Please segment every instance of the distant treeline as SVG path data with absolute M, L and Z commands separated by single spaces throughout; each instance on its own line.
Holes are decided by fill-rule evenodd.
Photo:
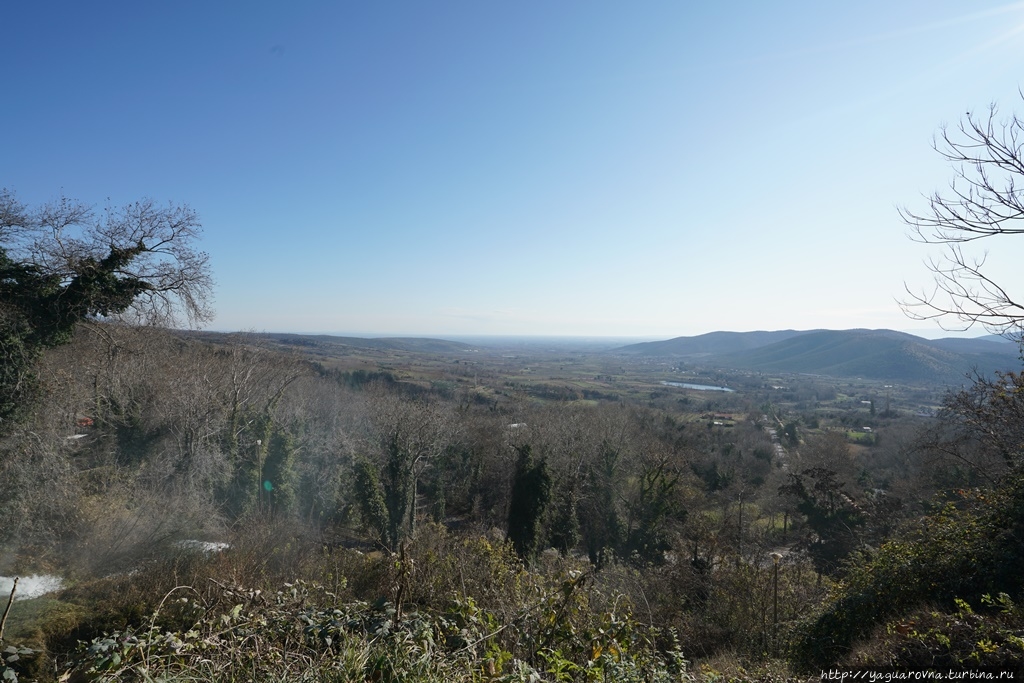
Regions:
M 317 369 L 320 376 L 337 381 L 340 384 L 353 389 L 361 389 L 372 384 L 379 384 L 394 388 L 400 383 L 390 371 L 382 370 L 372 371 L 362 370 L 344 371 L 326 367 L 321 364 L 316 364 Z

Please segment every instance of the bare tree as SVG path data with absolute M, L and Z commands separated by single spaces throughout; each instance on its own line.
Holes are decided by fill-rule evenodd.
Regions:
M 976 374 L 971 385 L 958 391 L 947 394 L 943 400 L 939 427 L 926 432 L 918 439 L 915 450 L 930 475 L 955 485 L 983 483 L 994 486 L 1003 481 L 1008 474 L 1019 470 L 1024 462 L 1024 373 L 996 372 L 994 378 Z
M 147 324 L 198 324 L 210 319 L 209 296 L 212 285 L 207 255 L 194 246 L 201 228 L 195 211 L 184 205 L 159 206 L 149 199 L 118 208 L 108 208 L 99 215 L 88 205 L 65 197 L 33 209 L 19 202 L 12 192 L 0 188 L 0 428 L 26 404 L 33 387 L 33 369 L 43 350 L 69 342 L 77 325 L 97 318 Z
M 185 205 L 159 205 L 149 198 L 120 207 L 108 207 L 99 216 L 88 204 L 65 197 L 32 209 L 18 202 L 12 192 L 0 188 L 0 246 L 9 260 L 30 270 L 67 294 L 78 294 L 81 317 L 95 315 L 126 318 L 134 322 L 170 324 L 206 322 L 210 317 L 209 298 L 212 284 L 207 255 L 196 249 L 195 243 L 202 229 L 196 211 Z
M 986 255 L 972 256 L 964 252 L 964 245 L 978 240 L 1024 234 L 1024 120 L 1015 115 L 1004 121 L 997 120 L 997 108 L 993 103 L 985 116 L 967 113 L 953 130 L 944 126 L 932 144 L 934 149 L 954 166 L 954 175 L 947 193 L 935 193 L 929 197 L 928 210 L 920 214 L 902 207 L 899 214 L 911 230 L 911 240 L 945 246 L 943 255 L 926 262 L 934 277 L 933 290 L 917 293 L 907 287 L 908 297 L 900 304 L 907 316 L 919 320 L 956 321 L 954 327 L 965 330 L 978 323 L 994 333 L 1020 335 L 1024 321 L 1024 302 L 1014 299 L 1006 289 L 991 278 L 985 269 Z

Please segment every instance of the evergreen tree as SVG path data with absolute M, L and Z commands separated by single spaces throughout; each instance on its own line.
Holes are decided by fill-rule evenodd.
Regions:
M 387 441 L 387 458 L 385 469 L 384 499 L 387 511 L 388 526 L 387 543 L 393 549 L 397 548 L 411 527 L 414 511 L 413 507 L 415 490 L 414 456 L 403 443 L 400 429 L 396 429 Z
M 290 435 L 279 428 L 274 430 L 270 438 L 261 478 L 262 498 L 275 514 L 293 513 L 296 499 L 294 461 L 294 446 Z
M 602 564 L 610 552 L 617 551 L 623 539 L 624 527 L 619 513 L 616 490 L 619 472 L 619 452 L 604 442 L 598 456 L 588 469 L 586 479 L 586 495 L 580 506 L 580 514 L 582 538 L 591 562 L 596 565 Z
M 388 511 L 385 501 L 384 493 L 375 466 L 366 457 L 360 457 L 355 464 L 355 492 L 363 525 L 377 534 L 378 538 L 390 544 L 388 537 L 390 526 Z
M 836 472 L 826 468 L 817 467 L 805 470 L 799 474 L 790 474 L 790 483 L 779 488 L 780 493 L 798 498 L 797 509 L 804 514 L 813 535 L 805 542 L 818 573 L 830 573 L 835 571 L 843 560 L 855 550 L 859 543 L 859 529 L 865 524 L 865 516 L 860 507 L 844 490 L 844 483 L 836 480 Z
M 579 494 L 575 484 L 572 480 L 563 480 L 557 487 L 558 493 L 555 497 L 555 501 L 550 507 L 550 517 L 548 525 L 548 539 L 551 546 L 566 554 L 573 550 L 579 543 L 581 538 L 578 506 Z
M 519 556 L 528 559 L 534 557 L 539 545 L 541 533 L 541 522 L 550 500 L 551 490 L 551 478 L 545 461 L 534 459 L 529 444 L 517 448 L 519 456 L 511 496 L 508 519 L 508 537 Z

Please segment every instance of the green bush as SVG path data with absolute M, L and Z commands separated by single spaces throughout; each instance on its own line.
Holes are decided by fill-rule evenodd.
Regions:
M 952 669 L 983 667 L 1013 671 L 1017 670 L 1024 657 L 1024 639 L 1020 635 L 1024 620 L 1024 613 L 1006 593 L 994 597 L 983 595 L 977 612 L 966 601 L 956 600 L 956 611 L 915 610 L 878 628 L 872 638 L 857 648 L 848 661 L 858 666 L 913 668 L 948 668 Z
M 875 553 L 861 555 L 849 568 L 845 579 L 818 615 L 801 627 L 794 649 L 794 660 L 803 667 L 816 668 L 832 664 L 850 651 L 855 641 L 865 637 L 884 620 L 904 614 L 917 607 L 934 603 L 945 609 L 953 609 L 958 598 L 977 604 L 985 594 L 1019 595 L 1022 585 L 1021 565 L 1024 555 L 1024 483 L 1019 475 L 1011 478 L 995 492 L 959 490 L 957 500 L 947 503 L 896 539 L 885 544 Z

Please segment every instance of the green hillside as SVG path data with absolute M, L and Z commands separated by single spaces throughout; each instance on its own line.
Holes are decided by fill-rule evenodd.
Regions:
M 633 344 L 616 350 L 617 353 L 663 356 L 686 356 L 720 354 L 754 349 L 776 343 L 797 336 L 807 334 L 807 331 L 784 330 L 778 331 L 729 332 L 725 331 L 713 332 L 691 337 L 679 337 L 668 340 Z
M 968 339 L 927 340 L 910 334 L 888 330 L 846 330 L 787 331 L 742 333 L 722 332 L 629 346 L 617 350 L 621 353 L 656 356 L 699 357 L 702 363 L 727 368 L 899 381 L 921 381 L 960 385 L 975 370 L 985 374 L 1017 368 L 1020 363 L 1015 345 L 986 340 Z

